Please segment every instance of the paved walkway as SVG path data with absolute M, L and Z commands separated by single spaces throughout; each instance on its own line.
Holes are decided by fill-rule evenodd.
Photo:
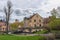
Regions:
M 51 33 L 47 34 L 17 34 L 17 36 L 21 36 L 19 35 L 24 36 L 22 35 L 27 36 L 55 36 Z M 13 33 L 12 35 L 14 35 Z

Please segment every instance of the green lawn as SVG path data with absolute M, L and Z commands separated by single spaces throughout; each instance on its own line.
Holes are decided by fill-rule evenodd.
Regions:
M 21 36 L 9 35 L 0 35 L 0 40 L 44 40 L 45 38 L 46 37 L 38 36 Z

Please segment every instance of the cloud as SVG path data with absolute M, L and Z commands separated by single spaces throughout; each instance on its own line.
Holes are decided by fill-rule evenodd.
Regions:
M 24 18 L 24 16 L 28 16 L 33 15 L 31 14 L 38 12 L 36 13 L 40 13 L 38 14 L 41 15 L 43 17 L 47 17 L 51 15 L 52 14 L 47 13 L 49 14 L 46 13 L 49 12 L 54 8 L 58 8 L 56 7 L 60 6 L 60 0 L 11 0 L 11 3 L 12 1 L 14 11 L 12 15 L 11 16 L 11 17 L 13 20 L 17 18 L 17 16 L 20 20 Z M 0 0 L 0 9 L 4 9 L 3 8 L 5 5 L 6 7 L 6 4 L 7 0 Z M 0 11 L 0 15 L 2 15 L 3 11 L 1 10 Z M 44 15 L 43 16 L 43 14 L 44 14 Z
M 60 0 L 47 0 L 42 6 L 38 6 L 42 8 L 41 9 L 47 12 L 48 11 L 50 11 L 54 8 L 58 8 L 56 7 L 60 6 Z
M 11 0 L 14 5 L 15 8 L 17 7 L 17 8 L 27 9 L 27 8 L 37 8 L 40 5 L 40 7 L 42 2 L 44 2 L 45 0 Z M 13 2 L 14 2 L 14 3 Z

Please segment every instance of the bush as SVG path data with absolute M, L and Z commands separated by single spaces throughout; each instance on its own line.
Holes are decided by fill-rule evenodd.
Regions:
M 41 31 L 35 32 L 35 34 L 44 34 L 48 33 L 48 30 L 45 30 Z

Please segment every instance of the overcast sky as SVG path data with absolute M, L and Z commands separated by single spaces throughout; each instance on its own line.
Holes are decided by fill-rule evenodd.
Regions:
M 24 13 L 34 13 L 34 12 L 36 13 L 36 12 L 39 13 L 39 15 L 41 15 L 42 17 L 48 17 L 48 16 L 51 15 L 46 12 L 50 12 L 53 8 L 57 8 L 58 6 L 60 6 L 60 0 L 10 0 L 12 3 L 13 4 L 13 8 L 14 10 L 20 10 L 20 12 L 19 13 L 23 13 L 23 14 L 21 14 L 20 16 L 19 15 L 18 16 L 16 16 L 16 14 L 14 14 L 13 16 L 11 16 L 12 19 L 19 19 L 20 21 L 23 20 L 24 16 L 27 16 L 30 15 L 30 14 L 25 15 Z M 4 6 L 6 6 L 6 4 L 8 0 L 0 0 L 0 14 L 2 16 L 4 15 L 2 10 Z M 19 17 L 17 18 L 17 17 Z M 2 14 L 3 14 L 3 15 Z

